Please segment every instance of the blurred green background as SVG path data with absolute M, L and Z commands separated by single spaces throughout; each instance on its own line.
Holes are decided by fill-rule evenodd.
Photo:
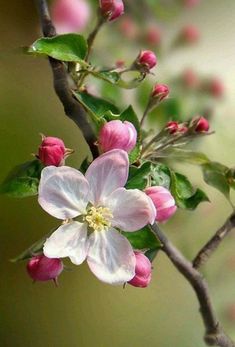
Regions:
M 99 282 L 89 271 L 86 264 L 63 272 L 58 289 L 51 283 L 37 283 L 33 285 L 26 273 L 24 263 L 13 264 L 9 260 L 50 230 L 57 222 L 40 208 L 35 198 L 29 198 L 20 201 L 0 196 L 0 227 L 1 235 L 0 250 L 1 284 L 0 345 L 4 347 L 39 347 L 43 346 L 68 347 L 133 347 L 153 346 L 170 347 L 203 347 L 203 328 L 195 296 L 187 282 L 179 275 L 163 254 L 159 254 L 154 264 L 152 284 L 146 289 L 137 289 L 128 285 L 124 291 L 121 287 L 112 287 Z M 68 160 L 67 164 L 77 167 L 89 152 L 80 132 L 72 122 L 64 116 L 62 108 L 53 91 L 50 70 L 46 60 L 24 56 L 18 52 L 17 47 L 31 44 L 39 35 L 38 21 L 33 1 L 25 0 L 8 2 L 0 0 L 0 29 L 1 35 L 0 58 L 0 83 L 1 117 L 0 136 L 1 140 L 0 153 L 1 162 L 0 181 L 4 178 L 14 165 L 29 160 L 32 153 L 36 152 L 40 141 L 39 133 L 61 137 L 67 146 L 76 150 L 75 154 Z M 226 92 L 224 100 L 217 104 L 211 127 L 216 129 L 216 135 L 203 140 L 199 147 L 213 159 L 230 166 L 234 165 L 235 99 L 235 76 L 234 72 L 235 52 L 234 40 L 235 32 L 235 0 L 202 0 L 201 4 L 192 11 L 185 10 L 165 23 L 168 39 L 184 23 L 193 23 L 201 29 L 202 37 L 199 45 L 170 54 L 164 64 L 164 68 L 159 65 L 159 75 L 164 83 L 164 73 L 176 73 L 186 66 L 192 66 L 203 74 L 217 75 L 224 81 Z M 190 260 L 202 245 L 224 221 L 230 212 L 230 207 L 223 197 L 212 188 L 204 187 L 199 169 L 180 166 L 181 172 L 190 174 L 192 181 L 206 190 L 212 202 L 211 204 L 203 204 L 194 212 L 179 211 L 172 221 L 163 227 L 169 236 Z M 210 261 L 203 271 L 210 284 L 212 298 L 219 316 L 228 332 L 235 338 L 235 234 L 231 234 Z M 112 32 L 112 25 L 103 30 L 96 45 L 111 50 Z M 101 47 L 98 52 L 102 56 Z

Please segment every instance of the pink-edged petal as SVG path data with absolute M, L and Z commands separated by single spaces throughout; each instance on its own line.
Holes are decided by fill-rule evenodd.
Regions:
M 77 170 L 66 166 L 58 167 L 50 166 L 43 169 L 39 186 L 39 196 L 38 201 L 42 208 L 51 215 L 59 219 L 68 219 L 73 218 L 85 212 L 88 201 L 89 185 L 84 176 Z
M 87 232 L 87 228 L 86 224 L 77 222 L 70 222 L 72 223 L 65 224 L 59 227 L 46 241 L 44 245 L 43 251 L 45 255 L 50 258 L 60 258 L 69 257 L 74 264 L 78 265 L 82 263 L 85 259 L 87 255 L 88 245 Z
M 135 274 L 135 266 L 136 262 L 134 253 L 130 244 L 128 240 L 122 235 L 114 229 L 110 228 L 110 229 L 104 231 L 92 233 L 89 239 L 89 247 L 87 259 L 88 264 L 91 270 L 97 278 L 104 282 L 115 285 L 123 284 L 133 278 Z
M 156 210 L 150 198 L 146 194 L 139 190 L 135 189 L 126 190 L 125 188 L 119 188 L 111 194 L 108 198 L 105 203 L 105 207 L 108 207 L 113 215 L 112 226 L 117 227 L 125 231 L 135 231 L 140 229 L 144 227 L 145 225 L 154 223 L 156 216 Z
M 91 193 L 91 202 L 96 205 L 102 203 L 106 197 L 119 187 L 123 187 L 127 181 L 129 169 L 129 161 L 127 153 L 124 151 L 119 149 L 115 149 L 105 153 L 93 161 L 89 167 L 87 171 L 85 176 L 88 181 L 90 185 Z

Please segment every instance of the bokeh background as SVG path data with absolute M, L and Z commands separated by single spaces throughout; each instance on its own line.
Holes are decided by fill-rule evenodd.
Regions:
M 1 310 L 0 319 L 0 345 L 4 347 L 39 347 L 43 346 L 68 347 L 133 347 L 153 346 L 170 347 L 203 347 L 203 328 L 195 296 L 187 282 L 179 275 L 163 254 L 159 254 L 154 263 L 152 284 L 146 289 L 112 287 L 101 283 L 90 273 L 86 264 L 63 272 L 58 289 L 51 283 L 32 283 L 26 273 L 24 263 L 13 264 L 9 260 L 38 239 L 56 225 L 56 221 L 40 209 L 35 198 L 16 200 L 0 196 L 0 266 L 1 270 L 0 291 Z M 53 91 L 50 70 L 46 60 L 24 56 L 18 48 L 32 43 L 39 35 L 39 25 L 33 1 L 25 0 L 8 2 L 0 0 L 0 30 L 1 34 L 0 57 L 0 137 L 1 141 L 0 150 L 1 165 L 0 180 L 4 178 L 14 165 L 29 160 L 36 151 L 40 141 L 39 133 L 61 137 L 67 146 L 76 150 L 75 154 L 68 160 L 68 164 L 77 167 L 89 152 L 79 130 L 64 116 L 62 108 Z M 203 150 L 213 159 L 230 166 L 234 166 L 235 96 L 235 76 L 234 72 L 235 52 L 234 40 L 235 32 L 235 0 L 202 0 L 200 5 L 192 9 L 182 8 L 173 11 L 169 1 L 165 0 L 165 9 L 156 20 L 164 30 L 164 39 L 167 43 L 187 23 L 196 25 L 202 34 L 198 45 L 168 51 L 160 60 L 156 73 L 157 79 L 164 83 L 169 77 L 190 66 L 203 75 L 217 76 L 224 82 L 225 96 L 213 105 L 214 111 L 211 120 L 212 128 L 216 130 L 216 134 L 195 145 L 199 149 Z M 180 211 L 164 228 L 168 235 L 191 260 L 197 251 L 224 221 L 231 211 L 230 206 L 219 192 L 203 184 L 200 171 L 196 168 L 180 165 L 181 172 L 190 175 L 192 182 L 204 188 L 212 201 L 199 206 L 195 212 Z M 210 286 L 212 298 L 219 317 L 228 332 L 235 338 L 235 236 L 231 234 L 206 266 L 204 272 Z M 118 59 L 133 59 L 141 47 L 120 35 L 118 24 L 114 23 L 102 30 L 97 41 L 97 61 L 114 62 Z M 127 100 L 117 91 L 109 91 L 121 105 L 128 105 Z M 143 19 L 133 12 L 139 30 L 143 24 Z M 113 49 L 113 42 L 119 42 L 118 46 Z M 132 91 L 129 95 L 136 104 Z M 177 91 L 172 90 L 172 99 Z M 97 89 L 100 85 L 90 86 Z

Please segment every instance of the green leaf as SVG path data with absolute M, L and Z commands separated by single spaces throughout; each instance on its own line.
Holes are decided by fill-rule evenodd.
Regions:
M 73 33 L 68 34 L 60 35 L 54 37 L 48 38 L 41 38 L 37 40 L 29 47 L 28 52 L 29 53 L 37 54 L 42 55 L 46 55 L 59 60 L 69 62 L 78 62 L 83 65 L 88 65 L 83 60 L 87 53 L 87 43 L 83 36 Z
M 84 174 L 85 174 L 91 162 L 89 161 L 88 157 L 86 157 L 81 164 L 79 170 L 81 172 Z
M 177 206 L 183 209 L 186 209 L 193 210 L 202 202 L 209 201 L 209 200 L 207 196 L 202 190 L 198 189 L 195 192 L 193 187 L 189 181 L 187 177 L 181 174 L 172 172 L 171 170 L 171 182 L 170 189 L 172 194 L 175 199 Z
M 164 153 L 162 154 L 167 156 L 167 158 L 178 160 L 182 160 L 187 162 L 191 164 L 198 165 L 202 165 L 208 163 L 209 161 L 208 157 L 203 153 L 199 152 L 195 152 L 190 150 L 184 150 L 177 148 L 172 148 L 162 152 Z
M 229 184 L 232 189 L 235 189 L 235 169 L 233 168 L 229 169 L 226 173 L 226 176 L 228 184 Z
M 16 262 L 29 259 L 36 255 L 41 254 L 43 249 L 44 244 L 46 240 L 57 228 L 58 227 L 54 228 L 47 234 L 37 241 L 32 245 L 16 257 L 10 260 L 13 262 Z
M 171 181 L 170 172 L 169 168 L 165 165 L 161 163 L 155 163 L 157 164 L 152 164 L 151 177 L 151 185 L 154 186 L 162 186 L 169 190 Z
M 91 73 L 96 77 L 105 81 L 111 84 L 112 84 L 116 85 L 120 79 L 120 77 L 119 73 L 115 72 L 101 71 L 92 71 Z
M 142 147 L 141 141 L 140 126 L 139 120 L 132 106 L 130 105 L 127 109 L 122 112 L 120 116 L 120 120 L 124 121 L 128 121 L 132 123 L 135 127 L 137 131 L 137 142 L 135 147 L 129 154 L 129 158 L 130 164 L 134 163 L 140 158 Z
M 215 162 L 211 162 L 207 164 L 205 164 L 202 166 L 204 181 L 209 185 L 217 189 L 218 190 L 230 201 L 230 186 L 227 179 L 226 174 L 228 170 L 229 169 L 225 166 L 219 163 Z
M 13 169 L 4 181 L 0 186 L 0 194 L 5 194 L 11 197 L 22 198 L 37 195 L 38 191 L 38 187 L 41 174 L 41 170 L 43 169 L 43 165 L 40 161 L 36 159 L 17 166 Z
M 147 226 L 142 229 L 138 231 L 134 232 L 125 232 L 123 231 L 122 233 L 129 241 L 134 249 L 142 250 L 143 249 L 159 249 L 161 248 L 161 244 L 160 242 L 156 237 L 151 230 L 149 226 Z
M 152 263 L 156 257 L 161 247 L 153 249 L 151 249 L 147 250 L 145 253 L 145 255 L 150 261 Z
M 75 92 L 73 93 L 79 102 L 86 108 L 95 124 L 99 127 L 105 122 L 103 116 L 109 111 L 110 111 L 115 114 L 119 114 L 119 111 L 117 107 L 108 101 L 97 97 L 92 95 L 85 92 Z
M 148 178 L 150 174 L 151 170 L 151 162 L 146 162 L 140 167 L 130 166 L 129 173 L 129 175 L 127 183 L 125 187 L 128 189 L 137 189 L 142 190 L 146 187 L 148 182 Z
M 128 121 L 132 123 L 135 127 L 137 131 L 138 135 L 140 132 L 140 123 L 136 113 L 135 112 L 132 106 L 130 104 L 120 115 L 120 120 L 124 121 Z

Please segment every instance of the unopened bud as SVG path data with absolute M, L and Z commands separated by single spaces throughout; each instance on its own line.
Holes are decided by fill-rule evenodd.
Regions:
M 206 132 L 208 131 L 210 127 L 209 123 L 207 119 L 203 117 L 200 117 L 196 125 L 195 130 L 197 132 Z
M 143 51 L 141 51 L 137 58 L 135 62 L 135 66 L 137 69 L 147 73 L 148 72 L 153 68 L 155 67 L 157 63 L 157 59 L 155 53 L 151 51 L 147 50 Z
M 200 0 L 184 0 L 184 2 L 185 6 L 190 8 L 195 6 L 199 4 L 200 2 Z
M 214 96 L 216 98 L 221 98 L 224 94 L 224 86 L 221 80 L 220 80 L 216 78 L 215 78 L 211 80 L 209 84 L 209 91 L 213 97 Z
M 183 42 L 191 44 L 196 43 L 199 39 L 200 35 L 197 27 L 195 27 L 191 25 L 190 25 L 183 28 L 181 34 L 181 38 L 183 41 Z
M 150 45 L 155 47 L 160 45 L 161 43 L 162 38 L 162 34 L 159 28 L 155 26 L 152 26 L 148 28 L 147 31 L 145 35 L 146 42 Z
M 43 136 L 41 145 L 40 145 L 37 157 L 38 157 L 45 166 L 49 166 L 51 165 L 55 166 L 59 166 L 64 164 L 64 160 L 67 156 L 73 152 L 72 150 L 65 148 L 64 142 L 60 139 L 55 137 L 45 137 Z
M 166 125 L 166 129 L 168 130 L 170 134 L 176 134 L 174 133 L 178 132 L 179 128 L 179 126 L 178 122 L 174 121 L 169 121 Z
M 135 271 L 135 275 L 132 280 L 127 283 L 131 284 L 133 286 L 137 287 L 144 288 L 148 286 L 151 280 L 151 270 L 152 272 L 151 264 L 150 260 L 142 253 L 138 252 L 133 252 L 135 253 L 136 261 Z
M 61 259 L 48 258 L 44 255 L 37 255 L 39 256 L 35 256 L 28 261 L 27 266 L 27 271 L 30 277 L 35 281 L 44 281 L 53 280 L 56 282 L 58 277 L 63 270 L 63 264 L 61 260 Z
M 63 34 L 67 33 L 80 31 L 84 29 L 88 22 L 90 17 L 90 7 L 87 1 L 83 0 L 55 0 L 52 9 L 52 18 L 56 28 L 57 34 Z
M 169 191 L 165 188 L 161 186 L 153 186 L 155 187 L 150 187 L 145 190 L 145 192 L 151 199 L 152 200 L 157 212 L 156 221 L 160 222 L 164 222 L 171 218 L 174 213 L 176 212 L 177 208 L 175 204 L 175 201 L 173 197 Z
M 168 97 L 169 93 L 169 87 L 167 85 L 161 84 L 156 84 L 153 89 L 152 92 L 151 96 L 158 99 L 158 101 L 161 101 Z
M 193 89 L 198 87 L 199 85 L 199 79 L 197 74 L 191 69 L 187 69 L 183 72 L 182 79 L 183 83 L 186 88 L 188 88 Z
M 105 18 L 109 21 L 112 21 L 116 19 L 121 16 L 124 12 L 124 5 L 122 0 L 100 0 L 100 6 L 101 12 L 104 18 Z
M 135 147 L 137 139 L 137 132 L 133 124 L 127 121 L 114 120 L 106 123 L 101 129 L 98 141 L 101 149 L 104 153 L 113 149 L 121 149 L 127 152 L 129 152 Z

